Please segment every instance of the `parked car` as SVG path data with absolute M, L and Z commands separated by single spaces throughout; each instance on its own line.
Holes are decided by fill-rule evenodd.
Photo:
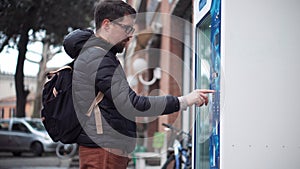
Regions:
M 14 156 L 20 156 L 22 152 L 32 152 L 36 156 L 41 156 L 45 152 L 55 152 L 56 147 L 58 143 L 53 142 L 45 129 L 41 119 L 37 119 L 31 118 L 32 119 L 24 118 L 13 118 L 9 119 L 0 119 L 0 151 L 12 152 Z

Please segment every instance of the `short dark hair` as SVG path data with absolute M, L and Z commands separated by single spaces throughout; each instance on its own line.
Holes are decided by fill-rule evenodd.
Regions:
M 112 21 L 123 17 L 126 15 L 130 15 L 135 19 L 136 12 L 134 8 L 133 8 L 128 4 L 120 0 L 104 0 L 106 1 L 101 1 L 95 5 L 94 18 L 96 26 L 96 29 L 98 29 L 101 27 L 101 23 L 102 23 L 104 19 L 108 19 Z

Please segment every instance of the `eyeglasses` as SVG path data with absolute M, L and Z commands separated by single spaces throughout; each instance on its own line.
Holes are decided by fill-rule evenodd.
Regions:
M 122 24 L 117 22 L 112 22 L 115 24 L 121 27 L 125 32 L 125 33 L 130 34 L 134 32 L 136 30 L 131 26 Z

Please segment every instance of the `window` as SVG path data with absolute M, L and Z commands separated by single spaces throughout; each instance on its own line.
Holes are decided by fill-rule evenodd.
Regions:
M 46 130 L 44 126 L 41 121 L 34 121 L 26 120 L 27 123 L 31 125 L 31 127 L 39 131 L 46 131 Z
M 23 132 L 28 133 L 29 131 L 27 127 L 22 123 L 18 122 L 15 122 L 12 127 L 12 131 Z
M 5 111 L 3 107 L 1 110 L 1 118 L 5 118 L 4 117 L 5 112 L 3 111 Z
M 8 131 L 9 127 L 9 121 L 3 121 L 1 122 L 0 123 L 0 130 L 4 131 Z
M 10 111 L 9 116 L 10 117 L 15 117 L 15 108 L 9 108 L 9 113 Z

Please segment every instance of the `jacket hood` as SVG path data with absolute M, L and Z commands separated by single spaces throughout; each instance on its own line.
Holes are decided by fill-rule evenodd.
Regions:
M 90 47 L 99 46 L 103 48 L 108 51 L 112 52 L 115 55 L 117 53 L 114 46 L 109 43 L 105 40 L 99 37 L 96 37 L 93 31 L 89 29 L 77 29 L 68 34 L 64 39 L 63 44 L 64 49 L 69 56 L 74 59 L 78 57 L 82 49 L 88 48 Z
M 76 29 L 70 33 L 64 38 L 63 45 L 65 51 L 70 57 L 74 59 L 75 58 L 79 55 L 81 50 L 86 42 L 94 33 L 92 30 L 88 29 Z

